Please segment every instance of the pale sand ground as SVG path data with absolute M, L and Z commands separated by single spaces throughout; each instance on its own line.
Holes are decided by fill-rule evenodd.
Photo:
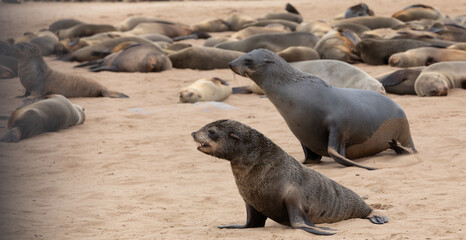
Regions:
M 408 117 L 418 154 L 405 156 L 396 156 L 390 151 L 360 160 L 361 164 L 381 168 L 375 172 L 352 167 L 344 168 L 326 157 L 321 165 L 309 166 L 364 196 L 373 207 L 386 210 L 390 217 L 390 223 L 381 226 L 362 219 L 353 219 L 332 224 L 322 224 L 340 230 L 334 237 L 317 237 L 300 230 L 294 230 L 269 220 L 265 228 L 242 230 L 219 230 L 216 225 L 245 222 L 244 204 L 237 191 L 228 162 L 198 152 L 189 133 L 216 119 L 230 118 L 243 122 L 262 132 L 298 160 L 304 159 L 301 147 L 271 103 L 266 99 L 253 95 L 233 95 L 224 102 L 235 109 L 223 109 L 207 104 L 177 104 L 177 95 L 179 89 L 202 77 L 222 77 L 235 86 L 249 84 L 249 80 L 233 75 L 230 70 L 201 71 L 176 69 L 159 73 L 92 73 L 82 69 L 72 69 L 73 64 L 46 58 L 52 68 L 93 78 L 105 85 L 128 94 L 131 99 L 87 98 L 70 99 L 86 108 L 87 118 L 85 124 L 55 133 L 48 133 L 16 143 L 0 144 L 1 218 L 0 230 L 2 239 L 288 239 L 463 239 L 465 234 L 466 171 L 466 90 L 453 89 L 447 97 L 422 98 L 415 96 L 387 95 L 403 107 Z M 281 12 L 286 2 L 278 1 L 200 2 L 109 3 L 28 3 L 20 5 L 0 4 L 0 31 L 2 38 L 21 35 L 24 31 L 36 31 L 47 26 L 54 20 L 71 17 L 94 23 L 116 23 L 131 15 L 144 15 L 191 24 L 212 17 L 223 17 L 236 8 L 254 17 L 258 17 L 268 12 Z M 330 19 L 359 1 L 317 0 L 292 2 L 306 19 Z M 13 97 L 23 93 L 23 88 L 16 78 L 0 81 L 0 116 L 8 116 L 21 101 Z M 396 1 L 377 0 L 368 2 L 377 15 L 388 15 L 417 1 Z M 437 7 L 444 13 L 454 16 L 466 13 L 466 3 L 455 0 L 423 1 Z M 361 68 L 374 75 L 391 70 L 386 66 L 375 67 L 359 64 Z M 6 128 L 0 128 L 0 135 L 5 134 Z M 0 121 L 1 127 L 6 126 L 6 121 Z M 198 45 L 202 41 L 191 41 Z

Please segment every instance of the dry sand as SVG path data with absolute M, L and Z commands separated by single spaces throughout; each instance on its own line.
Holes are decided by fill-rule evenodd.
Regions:
M 54 69 L 90 77 L 111 88 L 128 94 L 131 99 L 89 98 L 76 98 L 70 100 L 85 107 L 87 118 L 85 124 L 55 133 L 48 133 L 15 143 L 0 143 L 0 233 L 0 239 L 312 239 L 464 239 L 466 218 L 466 90 L 453 89 L 447 97 L 424 97 L 387 95 L 404 108 L 410 122 L 412 135 L 419 153 L 414 155 L 397 156 L 390 151 L 359 160 L 361 164 L 381 168 L 375 172 L 353 167 L 345 168 L 325 157 L 322 164 L 308 166 L 345 185 L 367 199 L 372 207 L 385 210 L 390 217 L 390 223 L 383 225 L 375 225 L 364 219 L 353 219 L 331 224 L 321 224 L 339 230 L 334 237 L 318 237 L 300 230 L 295 230 L 269 220 L 265 228 L 241 230 L 218 229 L 216 225 L 246 222 L 244 202 L 239 195 L 228 162 L 198 152 L 190 134 L 211 121 L 228 118 L 243 122 L 262 132 L 298 160 L 304 159 L 301 147 L 269 100 L 253 95 L 233 95 L 221 104 L 177 104 L 178 89 L 202 77 L 221 77 L 234 86 L 250 84 L 250 80 L 236 76 L 229 70 L 200 71 L 175 69 L 159 73 L 91 73 L 84 69 L 73 69 L 74 63 L 61 62 L 47 57 L 47 62 Z M 191 2 L 98 3 L 27 3 L 20 5 L 0 4 L 0 31 L 2 38 L 18 36 L 27 31 L 36 31 L 46 27 L 54 20 L 72 17 L 92 23 L 117 23 L 128 16 L 141 15 L 187 23 L 194 23 L 208 18 L 224 17 L 235 8 L 257 18 L 268 12 L 282 12 L 286 1 L 197 1 Z M 292 2 L 306 19 L 329 20 L 360 1 L 325 0 L 303 1 Z M 8 116 L 22 101 L 14 97 L 24 92 L 17 78 L 0 81 L 0 116 Z M 387 0 L 367 1 L 377 15 L 387 16 L 417 1 Z M 423 3 L 438 7 L 443 13 L 454 16 L 466 13 L 466 2 L 454 0 L 423 1 Z M 357 64 L 371 75 L 389 71 L 391 67 Z M 6 128 L 0 128 L 0 136 L 6 132 Z M 1 120 L 0 126 L 6 126 L 6 121 Z M 202 44 L 201 40 L 195 40 L 193 44 Z

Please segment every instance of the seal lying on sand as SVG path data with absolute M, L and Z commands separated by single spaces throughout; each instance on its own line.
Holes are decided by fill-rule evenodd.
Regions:
M 451 88 L 461 88 L 466 89 L 466 61 L 449 61 L 447 62 L 442 62 L 430 65 L 424 69 L 416 80 L 414 86 L 415 91 L 418 96 L 446 96 Z
M 263 89 L 267 97 L 275 106 L 293 133 L 302 143 L 305 154 L 306 160 L 320 161 L 321 156 L 330 156 L 337 162 L 346 166 L 356 166 L 368 169 L 372 168 L 362 166 L 348 159 L 354 159 L 373 155 L 390 148 L 399 153 L 409 153 L 396 143 L 410 147 L 415 151 L 409 128 L 409 124 L 404 112 L 397 104 L 387 97 L 374 91 L 333 87 L 318 77 L 300 71 L 290 65 L 273 52 L 263 49 L 258 49 L 244 55 L 230 63 L 230 68 L 239 75 L 250 78 Z
M 387 217 L 373 211 L 356 193 L 319 173 L 304 166 L 261 133 L 239 122 L 232 120 L 220 120 L 208 124 L 196 132 L 192 133 L 193 138 L 199 145 L 198 150 L 209 155 L 230 161 L 232 170 L 239 192 L 246 204 L 247 216 L 247 222 L 243 225 L 235 225 L 219 226 L 219 228 L 249 228 L 264 227 L 267 218 L 270 218 L 276 222 L 319 235 L 330 235 L 335 233 L 333 229 L 317 227 L 313 224 L 320 223 L 331 223 L 352 218 L 367 218 L 373 223 L 382 224 L 388 221 Z
M 5 136 L 0 139 L 3 142 L 17 142 L 21 139 L 23 139 L 46 132 L 58 131 L 59 130 L 84 123 L 85 117 L 84 109 L 81 106 L 73 104 L 67 99 L 60 95 L 48 95 L 44 100 L 40 100 L 34 103 L 22 107 L 14 111 L 9 117 L 8 124 L 9 132 L 7 132 Z
M 229 97 L 232 93 L 232 87 L 225 81 L 219 78 L 215 78 L 207 79 L 203 78 L 196 81 L 188 87 L 181 89 L 179 97 L 179 103 L 193 103 L 201 101 L 222 101 Z
M 14 45 L 19 58 L 18 69 L 18 73 L 21 84 L 25 87 L 26 91 L 24 96 L 33 95 L 37 95 L 42 96 L 50 94 L 60 94 L 66 97 L 103 97 L 128 98 L 128 96 L 122 93 L 110 90 L 95 81 L 82 76 L 65 74 L 49 68 L 41 55 L 40 50 L 37 45 L 30 43 L 22 43 Z

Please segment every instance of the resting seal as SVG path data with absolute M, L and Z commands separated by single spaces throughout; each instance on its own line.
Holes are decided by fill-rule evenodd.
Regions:
M 318 52 L 321 59 L 332 59 L 339 60 L 350 63 L 361 62 L 361 60 L 359 56 L 355 54 L 354 50 L 360 39 L 355 33 L 350 30 L 341 30 L 337 28 L 326 33 L 316 44 L 314 49 Z
M 222 101 L 229 97 L 232 93 L 232 87 L 225 81 L 221 79 L 213 77 L 215 78 L 207 79 L 203 78 L 196 81 L 188 87 L 181 89 L 179 96 L 179 103 L 193 103 L 201 101 Z
M 243 54 L 242 52 L 221 49 L 210 47 L 199 47 L 194 46 L 183 49 L 177 52 L 171 53 L 168 56 L 174 68 L 185 68 L 205 70 L 218 69 L 228 68 L 228 63 L 237 58 Z
M 9 130 L 4 137 L 1 138 L 0 141 L 5 142 L 17 142 L 22 139 L 23 139 L 46 132 L 58 131 L 59 130 L 84 123 L 85 117 L 84 109 L 81 106 L 73 104 L 67 99 L 60 95 L 48 95 L 44 99 L 17 109 L 10 116 L 8 120 L 8 126 Z
M 380 82 L 385 89 L 387 93 L 390 93 L 402 95 L 416 95 L 414 88 L 414 84 L 417 78 L 420 74 L 424 67 L 419 67 L 417 68 L 408 68 L 402 69 L 387 73 L 382 74 L 376 77 Z
M 196 132 L 192 133 L 193 138 L 199 145 L 198 150 L 209 155 L 230 161 L 232 170 L 239 192 L 246 204 L 247 216 L 247 222 L 243 225 L 235 225 L 219 226 L 219 228 L 248 228 L 263 227 L 268 217 L 276 222 L 319 235 L 330 235 L 335 233 L 333 229 L 316 227 L 316 223 L 331 223 L 352 218 L 367 218 L 377 224 L 382 224 L 388 221 L 387 217 L 374 212 L 356 193 L 319 173 L 304 166 L 261 133 L 239 122 L 232 120 L 220 120 L 208 124 Z
M 450 88 L 461 88 L 466 89 L 466 61 L 451 61 L 449 62 L 444 62 L 433 64 L 429 66 L 424 69 L 416 80 L 414 86 L 415 91 L 418 96 L 446 96 Z
M 250 78 L 263 89 L 267 97 L 275 106 L 286 122 L 289 128 L 302 144 L 305 152 L 306 160 L 320 161 L 321 156 L 330 156 L 337 162 L 346 166 L 356 166 L 371 169 L 360 165 L 348 159 L 354 159 L 373 155 L 390 148 L 399 153 L 409 152 L 396 144 L 398 142 L 415 150 L 409 129 L 409 125 L 405 113 L 395 102 L 383 95 L 373 91 L 332 87 L 320 78 L 297 70 L 274 53 L 264 49 L 259 49 L 246 54 L 230 63 L 230 68 L 239 75 Z
M 454 61 L 466 61 L 466 51 L 460 50 L 450 49 L 446 49 L 430 47 L 422 47 L 420 48 L 411 49 L 407 51 L 394 54 L 390 57 L 388 61 L 390 66 L 395 67 L 401 67 L 405 68 L 408 67 L 423 66 L 427 66 L 437 62 Z
M 22 43 L 14 45 L 19 58 L 18 69 L 18 73 L 21 84 L 25 87 L 26 91 L 24 96 L 33 95 L 37 95 L 42 96 L 50 94 L 60 94 L 66 97 L 104 97 L 127 98 L 129 97 L 122 93 L 110 90 L 95 81 L 82 76 L 65 74 L 49 68 L 41 55 L 40 50 L 37 45 L 30 43 Z

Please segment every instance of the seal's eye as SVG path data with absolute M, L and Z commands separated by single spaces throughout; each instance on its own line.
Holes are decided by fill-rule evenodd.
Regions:
M 247 59 L 244 59 L 244 63 L 247 65 L 252 65 L 253 64 L 253 60 L 249 58 L 245 58 Z
M 211 129 L 209 129 L 208 132 L 210 135 L 214 135 L 215 133 L 215 131 Z

